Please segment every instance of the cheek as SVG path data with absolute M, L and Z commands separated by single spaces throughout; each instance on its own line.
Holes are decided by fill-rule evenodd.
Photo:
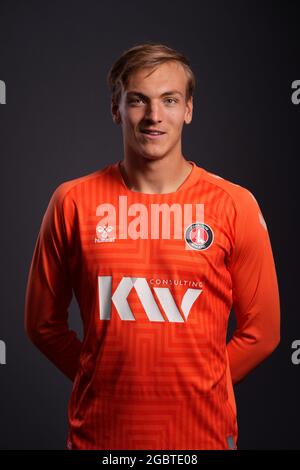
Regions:
M 184 121 L 185 115 L 185 114 L 184 110 L 173 110 L 172 112 L 171 110 L 168 116 L 168 120 L 172 127 L 173 128 L 181 129 L 182 126 Z
M 134 120 L 132 116 L 128 115 L 124 118 L 123 119 L 123 128 L 126 133 L 130 134 L 134 133 L 135 129 L 137 125 L 136 126 L 136 121 Z

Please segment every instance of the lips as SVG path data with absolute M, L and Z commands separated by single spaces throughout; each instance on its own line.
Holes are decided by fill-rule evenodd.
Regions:
M 148 131 L 141 131 L 141 132 L 143 135 L 145 140 L 148 141 L 158 141 L 163 138 L 165 134 L 164 132 L 156 133 L 152 132 L 152 133 Z
M 166 133 L 155 129 L 142 129 L 141 132 L 148 135 L 161 135 Z

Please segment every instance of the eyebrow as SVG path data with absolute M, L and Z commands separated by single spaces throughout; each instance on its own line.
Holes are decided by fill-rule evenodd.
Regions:
M 172 91 L 167 91 L 161 94 L 160 96 L 163 97 L 169 95 L 179 94 L 179 95 L 183 96 L 181 92 L 177 90 L 170 90 Z M 133 95 L 137 95 L 142 97 L 144 98 L 148 98 L 148 97 L 140 92 L 133 90 L 127 92 L 127 96 Z

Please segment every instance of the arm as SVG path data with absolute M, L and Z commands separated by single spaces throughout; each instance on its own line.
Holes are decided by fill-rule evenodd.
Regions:
M 233 384 L 245 377 L 249 372 L 270 355 L 280 342 L 280 303 L 276 272 L 268 231 L 259 206 L 253 195 L 246 188 L 242 188 L 236 201 L 235 240 L 234 248 L 228 266 L 232 279 L 233 308 L 236 318 L 237 326 L 232 337 L 227 346 L 230 370 Z
M 54 191 L 44 215 L 36 243 L 28 277 L 25 302 L 25 330 L 29 338 L 46 357 L 67 376 L 73 381 L 76 375 L 81 347 L 81 342 L 74 331 L 68 329 L 68 310 L 72 297 L 72 286 L 68 260 L 68 239 L 71 235 L 68 219 L 72 217 L 72 206 L 70 202 L 66 204 L 65 197 L 64 182 Z

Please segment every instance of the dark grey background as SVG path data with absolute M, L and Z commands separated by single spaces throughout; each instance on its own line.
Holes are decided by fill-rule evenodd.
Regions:
M 187 54 L 197 78 L 192 124 L 184 129 L 183 154 L 210 171 L 250 189 L 257 198 L 269 228 L 280 287 L 282 326 L 281 344 L 272 355 L 235 388 L 238 409 L 239 449 L 278 449 L 299 448 L 300 407 L 299 402 L 300 368 L 291 363 L 291 342 L 300 338 L 298 271 L 298 177 L 300 105 L 296 106 L 291 103 L 291 82 L 300 78 L 299 45 L 300 14 L 296 2 L 252 1 L 158 1 L 147 2 L 49 1 L 0 1 L 0 77 L 7 85 L 7 104 L 0 106 L 1 204 L 1 245 L 2 251 L 0 337 L 7 344 L 7 364 L 0 367 L 0 449 L 62 449 L 65 445 L 67 426 L 67 405 L 72 385 L 27 339 L 23 330 L 24 298 L 28 271 L 41 220 L 52 192 L 62 182 L 91 172 L 122 158 L 122 130 L 113 124 L 110 113 L 110 98 L 106 83 L 106 75 L 110 66 L 124 50 L 138 43 L 150 40 L 162 42 Z M 77 304 L 72 300 L 70 311 L 70 325 L 81 333 Z M 231 319 L 231 332 L 235 322 Z

